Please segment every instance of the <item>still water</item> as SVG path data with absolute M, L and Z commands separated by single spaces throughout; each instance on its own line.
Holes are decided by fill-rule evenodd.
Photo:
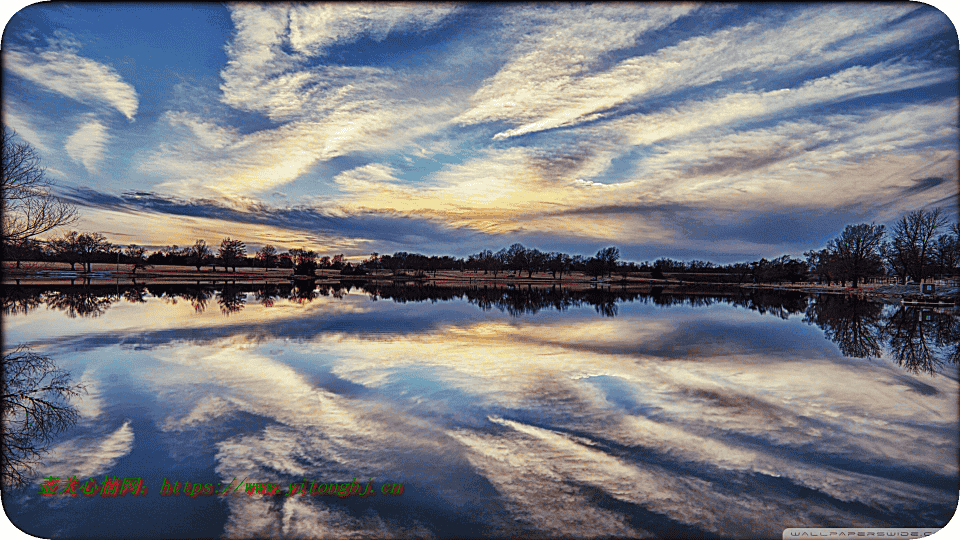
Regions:
M 248 537 L 252 538 L 415 537 L 779 537 L 787 527 L 941 527 L 957 509 L 959 319 L 954 311 L 929 311 L 839 297 L 751 291 L 681 294 L 653 290 L 462 289 L 418 286 L 377 288 L 147 285 L 110 287 L 8 287 L 4 299 L 4 350 L 27 343 L 85 385 L 88 393 L 73 401 L 80 419 L 52 441 L 29 486 L 3 494 L 4 510 L 23 531 L 42 537 Z M 148 491 L 142 496 L 40 496 L 42 479 L 139 478 Z M 243 482 L 280 484 L 279 495 L 226 495 L 161 495 L 164 482 L 201 483 L 230 491 Z M 289 494 L 290 486 L 354 482 L 378 491 L 369 497 Z M 403 494 L 381 494 L 382 485 L 403 485 Z

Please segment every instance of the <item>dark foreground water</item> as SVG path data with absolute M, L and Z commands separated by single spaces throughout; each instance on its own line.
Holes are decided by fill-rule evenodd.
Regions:
M 80 420 L 53 439 L 29 486 L 3 493 L 4 509 L 18 528 L 44 538 L 158 538 L 213 537 L 285 538 L 388 537 L 779 537 L 787 527 L 941 527 L 958 508 L 958 349 L 960 322 L 955 312 L 920 310 L 835 297 L 734 291 L 681 295 L 658 291 L 495 290 L 431 288 L 193 287 L 168 285 L 141 287 L 8 287 L 4 301 L 4 350 L 27 343 L 86 385 L 87 394 L 74 402 Z M 163 495 L 164 482 L 199 482 L 234 495 Z M 82 493 L 111 483 L 139 479 L 147 494 L 107 497 Z M 318 493 L 354 480 L 377 494 L 344 498 Z M 279 483 L 277 495 L 243 494 L 247 483 Z M 57 496 L 41 496 L 41 481 L 58 478 Z M 59 493 L 73 476 L 79 481 L 76 498 Z M 308 494 L 290 496 L 290 484 L 307 482 Z

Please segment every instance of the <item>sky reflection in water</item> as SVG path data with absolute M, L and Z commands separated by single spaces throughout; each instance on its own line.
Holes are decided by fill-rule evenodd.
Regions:
M 921 366 L 868 336 L 916 316 L 891 306 L 836 304 L 843 299 L 791 299 L 776 309 L 752 302 L 766 313 L 728 304 L 657 306 L 646 297 L 605 308 L 571 302 L 563 312 L 548 307 L 516 316 L 464 299 L 401 303 L 355 291 L 305 299 L 233 291 L 233 302 L 222 289 L 203 300 L 144 292 L 106 303 L 95 317 L 69 316 L 71 310 L 51 300 L 5 316 L 5 347 L 24 341 L 47 353 L 89 387 L 89 394 L 77 403 L 82 420 L 59 440 L 41 467 L 41 477 L 142 477 L 151 493 L 137 499 L 41 498 L 36 486 L 5 498 L 8 515 L 22 529 L 39 536 L 235 537 L 456 536 L 661 536 L 778 537 L 786 527 L 943 526 L 957 508 L 957 375 L 949 339 L 927 332 L 933 361 Z M 403 496 L 337 499 L 329 497 L 160 497 L 162 479 L 224 483 L 234 478 L 261 482 L 346 481 L 403 482 Z M 937 314 L 941 332 L 956 332 L 956 316 Z M 909 328 L 897 326 L 883 334 L 909 340 Z

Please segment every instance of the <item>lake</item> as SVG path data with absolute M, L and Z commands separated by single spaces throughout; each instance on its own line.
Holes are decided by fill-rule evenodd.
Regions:
M 169 284 L 5 287 L 3 351 L 26 343 L 86 386 L 86 393 L 73 401 L 78 421 L 52 439 L 28 486 L 3 494 L 6 513 L 20 529 L 43 538 L 311 537 L 665 537 L 778 538 L 787 527 L 941 527 L 958 507 L 958 374 L 960 319 L 955 310 L 925 310 L 846 297 L 743 289 L 704 291 L 406 286 L 314 285 L 287 286 Z M 41 495 L 41 482 L 52 478 L 106 491 L 111 478 L 132 479 L 122 496 Z M 162 492 L 187 483 L 204 485 L 196 497 Z M 278 483 L 278 493 L 245 493 L 248 484 Z

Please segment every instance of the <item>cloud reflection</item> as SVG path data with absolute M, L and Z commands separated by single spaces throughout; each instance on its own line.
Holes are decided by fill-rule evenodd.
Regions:
M 137 359 L 136 386 L 144 395 L 157 397 L 160 434 L 178 464 L 213 457 L 216 477 L 286 482 L 396 479 L 410 490 L 398 504 L 406 508 L 428 507 L 445 518 L 417 513 L 403 519 L 381 500 L 357 506 L 338 499 L 229 497 L 225 534 L 230 537 L 457 536 L 441 523 L 472 523 L 493 536 L 641 536 L 670 534 L 770 537 L 788 526 L 912 526 L 952 510 L 957 466 L 956 377 L 946 370 L 918 373 L 902 370 L 884 349 L 879 357 L 850 358 L 823 336 L 839 339 L 843 307 L 829 300 L 783 299 L 778 303 L 753 297 L 750 310 L 709 304 L 696 308 L 662 292 L 647 303 L 621 302 L 617 317 L 602 317 L 587 305 L 517 314 L 479 310 L 454 297 L 442 303 L 393 303 L 388 289 L 379 302 L 371 302 L 366 294 L 348 294 L 296 305 L 279 298 L 271 308 L 252 302 L 227 317 L 214 308 L 197 314 L 189 303 L 151 296 L 127 308 L 156 317 L 193 317 L 198 339 L 184 340 L 161 328 L 155 347 L 138 350 L 105 343 L 99 351 Z M 133 439 L 126 423 L 101 453 L 121 456 Z M 131 320 L 110 309 L 95 319 L 127 332 Z M 860 315 L 878 327 L 876 308 L 861 305 Z M 68 330 L 61 338 L 63 347 L 86 338 Z M 36 311 L 15 316 L 45 320 L 50 314 Z M 98 470 L 116 463 L 108 460 L 79 468 Z M 426 324 L 397 324 L 412 313 Z M 259 326 L 243 318 L 249 312 L 264 318 Z M 96 364 L 86 369 L 84 379 L 96 380 Z M 92 406 L 89 417 L 107 414 Z

